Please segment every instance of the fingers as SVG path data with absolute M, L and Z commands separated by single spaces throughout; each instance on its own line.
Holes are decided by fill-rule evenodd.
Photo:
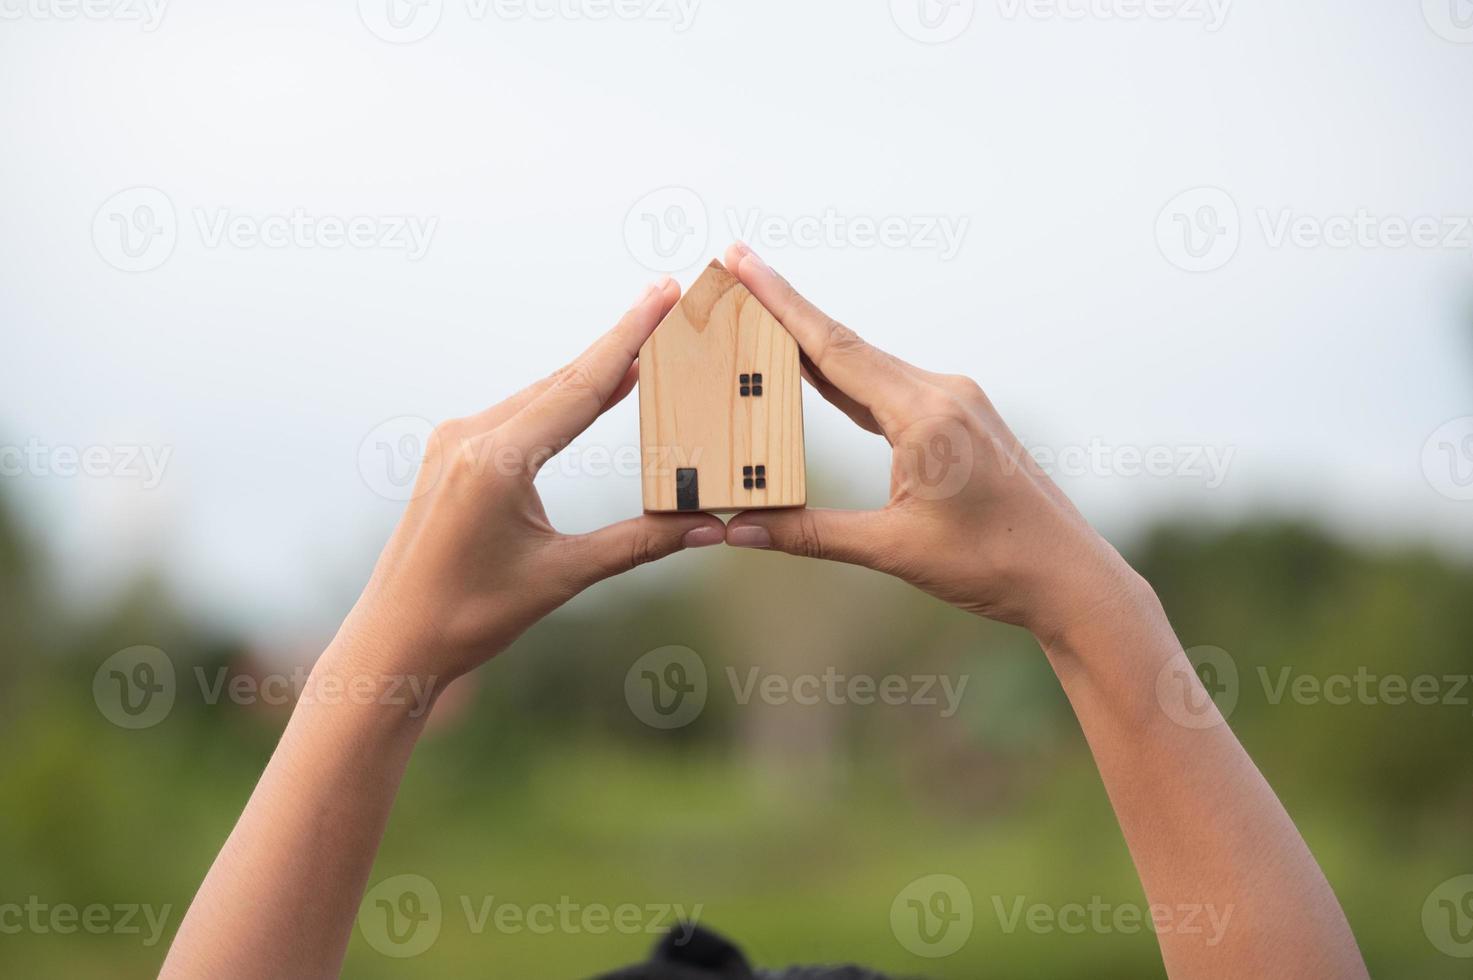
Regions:
M 800 358 L 800 374 L 821 396 L 849 417 L 860 427 L 876 434 L 883 434 L 871 411 L 844 393 L 825 377 L 819 369 L 811 363 L 805 353 Z M 729 270 L 737 271 L 743 259 L 751 250 L 742 244 L 734 244 L 728 248 L 725 258 Z
M 855 511 L 808 509 L 781 510 L 744 512 L 733 518 L 726 529 L 726 543 L 735 547 L 769 549 L 805 557 L 821 558 L 880 569 L 890 551 L 893 516 L 883 511 Z
M 605 402 L 599 412 L 600 416 L 624 400 L 633 390 L 638 381 L 639 369 L 637 361 L 629 366 L 624 377 L 617 386 L 614 392 Z
M 882 430 L 871 411 L 840 391 L 820 373 L 800 361 L 800 374 L 827 401 L 848 416 L 856 424 L 867 431 L 883 436 Z
M 735 244 L 727 253 L 728 267 L 789 332 L 818 372 L 849 398 L 869 411 L 887 432 L 906 417 L 907 405 L 920 382 L 909 365 L 870 345 L 810 303 L 745 245 Z
M 469 417 L 468 421 L 473 431 L 484 433 L 496 428 L 508 421 L 552 386 L 560 375 L 561 371 L 538 381 L 517 392 L 498 404 Z M 638 379 L 638 363 L 630 366 L 625 376 L 601 410 L 601 415 L 622 401 L 634 388 Z
M 641 346 L 677 302 L 681 291 L 674 281 L 667 278 L 644 294 L 614 328 L 600 338 L 579 357 L 552 377 L 547 387 L 507 423 L 507 440 L 532 458 L 544 459 L 586 429 L 599 415 L 633 388 L 632 368 Z
M 518 391 L 495 405 L 469 417 L 469 421 L 476 431 L 487 431 L 497 427 L 510 419 L 548 389 L 556 379 L 557 375 L 550 375 Z
M 646 515 L 621 522 L 584 535 L 569 536 L 566 540 L 570 559 L 578 564 L 572 575 L 583 587 L 689 548 L 699 548 L 723 543 L 725 531 L 721 519 L 705 514 L 685 515 Z

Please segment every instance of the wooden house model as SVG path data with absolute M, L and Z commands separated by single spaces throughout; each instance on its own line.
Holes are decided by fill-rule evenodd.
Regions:
M 641 348 L 639 360 L 639 398 L 643 470 L 643 501 L 646 512 L 704 511 L 715 512 L 804 506 L 806 502 L 805 462 L 798 345 L 782 325 L 720 262 L 712 262 Z

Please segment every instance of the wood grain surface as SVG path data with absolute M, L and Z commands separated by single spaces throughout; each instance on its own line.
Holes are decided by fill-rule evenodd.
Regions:
M 677 487 L 680 470 L 696 470 L 699 510 L 711 512 L 802 506 L 807 502 L 798 346 L 778 320 L 721 264 L 713 261 L 646 342 L 640 353 L 639 381 L 644 509 L 652 513 L 681 510 Z M 758 487 L 760 465 L 765 487 Z

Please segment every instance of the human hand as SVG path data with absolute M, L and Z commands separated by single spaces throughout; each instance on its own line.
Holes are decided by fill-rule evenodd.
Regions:
M 501 651 L 534 622 L 595 582 L 687 548 L 721 544 L 724 534 L 721 520 L 705 514 L 641 516 L 584 535 L 564 535 L 552 528 L 533 483 L 537 470 L 633 388 L 638 376 L 636 360 L 641 345 L 680 298 L 679 287 L 669 279 L 647 290 L 617 325 L 569 365 L 484 412 L 438 425 L 429 441 L 410 503 L 380 558 L 369 583 L 344 627 L 344 637 L 372 637 L 373 660 L 391 657 L 397 670 L 435 676 L 444 682 L 469 671 Z
M 896 576 L 948 602 L 979 615 L 1028 628 L 1041 638 L 1050 637 L 1090 610 L 1143 586 L 1116 551 L 1098 535 L 1041 469 L 1003 421 L 981 388 L 969 378 L 924 371 L 877 349 L 816 308 L 744 245 L 731 246 L 725 264 L 783 324 L 802 348 L 804 377 L 828 400 L 862 427 L 884 437 L 892 447 L 890 500 L 878 511 L 799 510 L 746 512 L 733 517 L 726 530 L 727 543 L 863 565 Z

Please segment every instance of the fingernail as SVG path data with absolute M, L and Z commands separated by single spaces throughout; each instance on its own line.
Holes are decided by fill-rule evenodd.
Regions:
M 761 526 L 750 525 L 730 529 L 727 539 L 730 545 L 736 547 L 761 549 L 770 548 L 772 543 L 770 535 L 767 529 Z
M 637 307 L 641 305 L 656 291 L 656 284 L 649 284 L 644 288 L 631 305 L 633 307 Z
M 744 259 L 750 259 L 758 272 L 768 275 L 772 275 L 773 271 L 761 257 L 748 247 L 744 246 L 745 252 Z
M 699 548 L 712 546 L 722 543 L 725 537 L 723 528 L 710 526 L 703 526 L 690 530 L 683 538 L 685 548 Z

